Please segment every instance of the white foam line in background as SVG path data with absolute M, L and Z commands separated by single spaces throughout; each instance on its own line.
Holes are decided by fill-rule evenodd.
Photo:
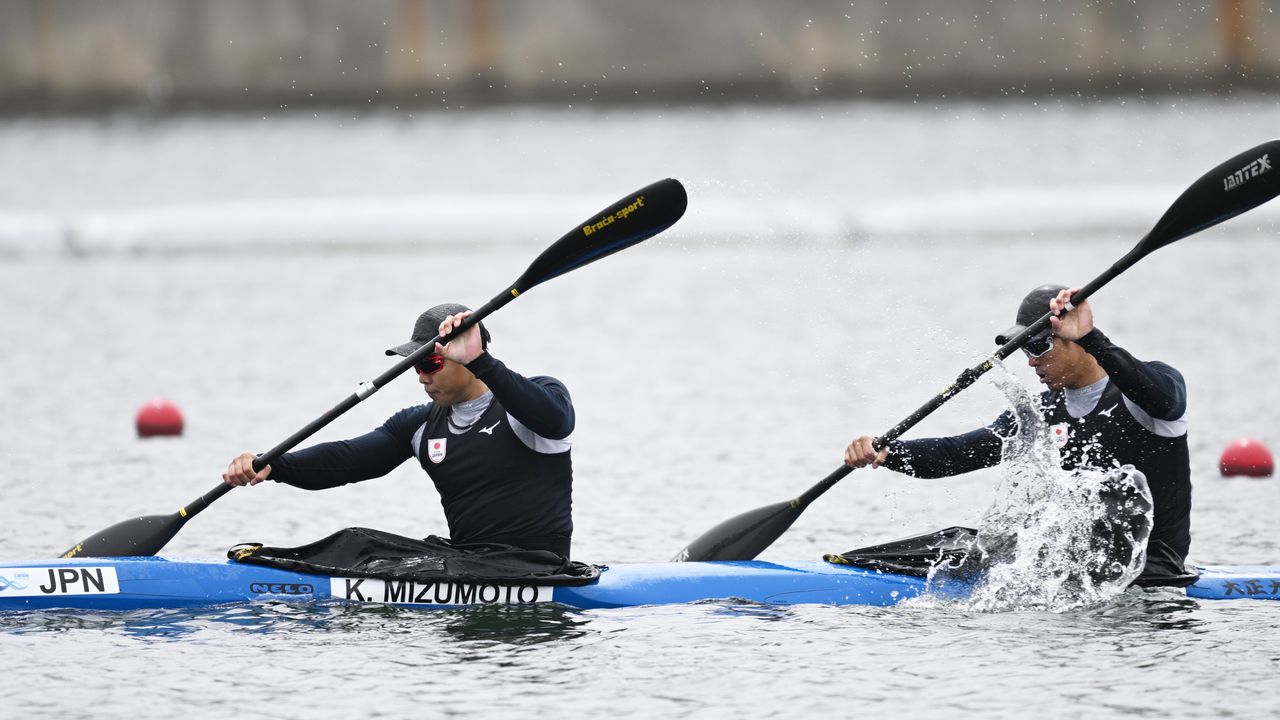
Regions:
M 294 199 L 161 206 L 89 212 L 64 216 L 0 209 L 0 255 L 184 252 L 207 250 L 303 250 L 333 247 L 427 247 L 449 245 L 549 243 L 618 198 L 603 196 L 569 196 L 548 194 Z M 1140 186 L 1078 187 L 986 188 L 925 196 L 833 203 L 693 194 L 686 217 L 658 241 L 678 243 L 680 238 L 756 241 L 789 238 L 821 240 L 879 236 L 908 237 L 1007 235 L 1112 231 L 1140 235 L 1151 227 L 1182 188 Z M 1254 209 L 1241 223 L 1250 228 L 1280 224 L 1280 202 Z

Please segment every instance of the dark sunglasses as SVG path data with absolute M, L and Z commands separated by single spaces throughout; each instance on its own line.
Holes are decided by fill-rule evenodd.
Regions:
M 419 373 L 430 375 L 439 371 L 445 366 L 445 360 L 442 355 L 434 354 L 426 356 L 415 363 L 415 367 Z
M 1033 339 L 1024 344 L 1022 349 L 1028 356 L 1037 358 L 1042 356 L 1051 350 L 1053 346 L 1053 334 L 1045 334 L 1044 336 Z

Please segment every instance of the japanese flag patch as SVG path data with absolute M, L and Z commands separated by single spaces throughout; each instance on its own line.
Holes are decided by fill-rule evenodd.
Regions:
M 427 445 L 428 447 L 428 457 L 431 462 L 438 464 L 445 460 L 447 445 L 447 438 L 441 438 L 437 439 L 428 439 Z
M 1067 424 L 1063 423 L 1050 426 L 1048 429 L 1049 435 L 1056 448 L 1061 449 L 1066 445 L 1069 439 L 1069 428 Z

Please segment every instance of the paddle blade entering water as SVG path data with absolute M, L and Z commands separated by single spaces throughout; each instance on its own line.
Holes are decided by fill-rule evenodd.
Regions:
M 143 516 L 120 522 L 96 533 L 78 543 L 60 556 L 64 558 L 87 557 L 125 557 L 154 555 L 175 536 L 186 520 L 179 512 L 171 515 Z
M 793 500 L 762 507 L 741 514 L 723 522 L 711 529 L 689 544 L 673 558 L 672 562 L 726 560 L 751 560 L 768 547 L 790 527 L 799 516 L 804 507 Z

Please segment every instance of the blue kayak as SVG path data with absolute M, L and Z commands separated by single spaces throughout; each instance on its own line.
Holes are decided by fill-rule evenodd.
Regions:
M 757 561 L 617 564 L 604 569 L 595 583 L 579 586 L 544 586 L 426 582 L 312 575 L 218 559 L 140 558 L 93 558 L 0 562 L 0 611 L 55 609 L 123 610 L 191 607 L 263 601 L 361 603 L 432 607 L 553 603 L 584 609 L 689 603 L 706 600 L 737 599 L 767 604 L 892 605 L 925 591 L 924 579 L 816 561 L 773 563 Z M 1280 599 L 1280 566 L 1208 566 L 1185 594 L 1196 599 Z

